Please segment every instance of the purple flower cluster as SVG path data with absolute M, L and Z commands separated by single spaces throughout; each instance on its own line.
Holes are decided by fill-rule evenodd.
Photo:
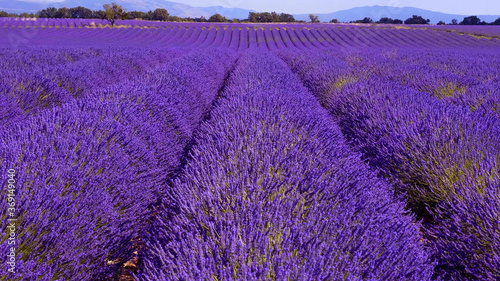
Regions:
M 219 50 L 208 49 L 189 53 L 131 80 L 62 104 L 29 117 L 22 123 L 5 127 L 0 138 L 1 175 L 6 175 L 8 169 L 16 169 L 18 176 L 19 188 L 16 195 L 19 201 L 16 212 L 20 231 L 16 240 L 16 275 L 8 275 L 7 268 L 2 265 L 1 276 L 9 276 L 10 280 L 93 280 L 110 278 L 118 272 L 118 268 L 131 257 L 151 216 L 151 207 L 165 188 L 165 177 L 176 169 L 183 151 L 195 127 L 202 119 L 216 98 L 235 59 L 233 54 Z M 0 194 L 2 215 L 7 208 L 6 192 Z M 6 237 L 7 220 L 1 219 L 1 236 Z M 1 253 L 6 253 L 10 246 L 3 239 L 0 245 Z M 0 262 L 5 265 L 5 255 L 1 255 Z M 2 186 L 7 182 L 2 177 Z
M 201 125 L 183 172 L 170 189 L 170 194 L 155 220 L 147 244 L 147 251 L 143 253 L 143 268 L 139 280 L 362 280 L 429 280 L 434 267 L 424 249 L 418 229 L 419 225 L 403 210 L 404 204 L 394 199 L 387 183 L 379 179 L 346 143 L 338 127 L 282 60 L 261 48 L 242 54 L 227 83 L 221 99 L 211 113 L 211 119 Z
M 346 138 L 362 152 L 365 159 L 391 181 L 398 192 L 406 195 L 409 208 L 426 219 L 423 230 L 435 251 L 435 257 L 439 264 L 435 273 L 447 280 L 462 280 L 466 278 L 477 280 L 499 280 L 500 257 L 498 251 L 500 247 L 499 228 L 500 198 L 498 194 L 500 182 L 500 122 L 496 115 L 486 111 L 470 112 L 469 108 L 444 102 L 430 95 L 379 75 L 370 73 L 370 68 L 364 72 L 357 66 L 364 56 L 340 54 L 336 53 L 299 54 L 281 51 L 280 55 L 302 79 L 339 123 Z

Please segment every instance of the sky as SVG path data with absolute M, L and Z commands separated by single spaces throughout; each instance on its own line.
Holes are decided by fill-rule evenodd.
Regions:
M 194 0 L 169 0 L 172 2 L 177 2 L 187 4 L 195 7 L 218 6 L 237 8 L 251 9 L 257 11 L 272 11 L 289 13 L 294 14 L 317 13 L 328 13 L 347 9 L 355 7 L 379 5 L 381 6 L 404 7 L 414 7 L 451 14 L 478 15 L 500 15 L 500 0 L 399 0 L 285 0 Z M 53 3 L 64 1 L 65 0 L 21 0 L 26 2 Z M 123 0 L 126 2 L 140 2 L 145 0 Z M 156 2 L 160 3 L 163 0 L 150 0 L 147 2 Z

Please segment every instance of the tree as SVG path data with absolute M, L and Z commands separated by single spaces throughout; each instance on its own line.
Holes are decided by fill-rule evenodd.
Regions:
M 403 21 L 399 19 L 394 19 L 393 22 L 393 24 L 403 24 Z
M 262 12 L 264 13 L 258 13 L 257 22 L 272 22 L 272 18 L 271 14 L 267 12 Z
M 77 7 L 69 9 L 70 11 L 71 18 L 75 18 L 80 19 L 78 18 L 85 19 L 91 18 L 93 17 L 93 13 L 90 9 L 80 6 Z
M 43 18 L 55 18 L 58 10 L 54 7 L 48 7 L 50 8 L 43 9 L 37 13 L 38 17 Z
M 255 12 L 249 12 L 249 15 L 247 21 L 252 22 L 294 22 L 296 21 L 293 15 L 284 13 L 278 14 L 275 12 L 270 12 L 272 13 L 266 12 L 259 13 Z
M 4 11 L 0 11 L 0 17 L 9 17 L 9 14 L 8 13 Z
M 208 22 L 227 22 L 227 19 L 221 15 L 217 13 L 213 15 L 208 19 Z
M 429 19 L 425 19 L 420 16 L 414 15 L 412 17 L 405 20 L 404 23 L 407 24 L 427 24 L 431 21 Z
M 452 25 L 457 25 L 458 23 L 457 19 L 452 19 L 451 22 Z
M 436 24 L 439 25 L 445 25 L 447 24 L 443 21 L 440 21 Z
M 311 21 L 311 23 L 316 23 L 320 22 L 318 16 L 313 14 L 310 14 L 309 17 Z
M 258 22 L 272 22 L 273 19 L 271 13 L 267 12 L 262 12 L 264 13 L 260 13 L 258 18 Z
M 104 13 L 104 18 L 110 22 L 113 27 L 115 22 L 117 20 L 123 19 L 121 20 L 126 19 L 127 16 L 125 11 L 123 7 L 119 5 L 115 2 L 114 2 L 110 4 L 106 4 L 103 6 L 105 10 Z
M 169 14 L 167 10 L 166 9 L 158 8 L 153 12 L 153 20 L 163 21 L 167 21 L 169 18 Z
M 271 12 L 270 16 L 271 22 L 280 22 L 280 15 L 279 15 L 275 12 Z
M 19 13 L 19 17 L 23 18 L 27 18 L 31 17 L 30 14 L 29 14 L 25 12 L 24 12 L 20 14 Z
M 393 24 L 394 22 L 395 21 L 391 18 L 385 17 L 383 17 L 378 21 L 375 23 L 388 24 Z
M 285 13 L 281 13 L 279 17 L 279 22 L 295 22 L 295 19 L 293 15 Z
M 145 14 L 143 18 L 145 20 L 153 20 L 153 11 L 149 10 L 151 11 L 149 11 L 146 13 Z
M 365 17 L 365 18 L 361 20 L 351 21 L 351 23 L 373 23 L 373 20 L 371 18 L 367 17 Z
M 260 13 L 258 18 L 258 22 L 275 22 L 279 21 L 279 15 L 275 12 L 270 13 L 266 12 L 262 13 Z
M 183 18 L 176 16 L 170 16 L 168 19 L 168 21 L 175 22 L 183 22 L 184 20 Z
M 92 18 L 99 19 L 105 19 L 105 11 L 103 10 L 96 10 L 98 11 L 93 11 L 93 13 Z
M 468 16 L 470 17 L 466 17 L 458 24 L 463 25 L 476 25 L 487 24 L 483 21 L 482 23 L 481 20 L 476 16 Z
M 145 13 L 141 11 L 132 11 L 128 13 L 127 18 L 128 19 L 144 19 L 145 17 Z
M 55 17 L 58 18 L 71 18 L 71 14 L 69 9 L 64 7 L 60 8 L 59 8 L 56 13 Z
M 332 23 L 338 23 L 338 20 L 337 19 L 333 19 L 329 22 Z
M 258 20 L 259 14 L 255 12 L 249 12 L 248 21 L 251 22 L 257 22 Z
M 493 22 L 491 23 L 494 25 L 500 25 L 500 18 L 497 19 Z

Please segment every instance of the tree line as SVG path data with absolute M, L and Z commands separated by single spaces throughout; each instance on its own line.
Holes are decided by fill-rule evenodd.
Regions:
M 107 19 L 113 26 L 116 20 L 144 20 L 161 21 L 184 22 L 244 22 L 261 23 L 284 22 L 307 22 L 302 20 L 296 20 L 293 15 L 285 13 L 267 12 L 250 12 L 248 18 L 243 20 L 235 19 L 230 21 L 225 17 L 217 13 L 207 19 L 203 16 L 196 18 L 171 16 L 166 9 L 160 8 L 146 12 L 138 11 L 132 11 L 128 12 L 121 6 L 113 2 L 114 3 L 104 5 L 102 10 L 94 11 L 84 7 L 80 6 L 73 8 L 68 8 L 64 7 L 60 8 L 51 7 L 41 10 L 36 13 L 25 13 L 17 14 L 0 11 L 0 17 L 63 18 L 86 19 Z M 375 21 L 368 17 L 366 17 L 360 20 L 350 21 L 350 23 L 365 23 L 388 24 L 429 24 L 430 20 L 414 14 L 413 16 L 405 20 L 395 19 L 383 17 L 377 21 Z M 449 24 L 454 25 L 500 25 L 500 18 L 490 23 L 481 20 L 476 16 L 465 17 L 460 23 L 457 19 L 453 19 Z M 311 23 L 320 23 L 317 15 L 311 14 L 309 16 Z M 338 19 L 332 19 L 330 23 L 338 23 Z M 445 22 L 439 20 L 438 25 L 445 25 Z
M 382 17 L 379 21 L 374 21 L 370 18 L 366 17 L 361 20 L 352 21 L 349 23 L 366 23 L 389 24 L 429 24 L 430 20 L 426 19 L 420 16 L 414 15 L 404 21 L 398 19 L 394 19 L 386 17 Z M 451 19 L 450 25 L 500 25 L 500 18 L 490 23 L 485 22 L 480 20 L 477 16 L 470 16 L 466 17 L 460 22 L 456 19 Z M 445 21 L 439 21 L 436 25 L 446 25 Z M 337 22 L 336 20 L 332 20 L 332 22 Z
M 104 9 L 95 11 L 89 9 L 81 6 L 70 8 L 63 7 L 59 8 L 51 7 L 41 10 L 36 13 L 25 13 L 17 14 L 0 11 L 0 17 L 14 17 L 37 18 L 63 18 L 86 19 L 102 19 L 113 18 L 125 20 L 145 20 L 162 21 L 185 22 L 229 22 L 227 18 L 217 13 L 207 19 L 202 16 L 198 18 L 171 16 L 166 9 L 159 8 L 152 11 L 145 12 L 139 11 L 134 11 L 126 12 L 123 7 L 114 3 L 104 5 Z M 248 19 L 241 20 L 235 19 L 230 22 L 304 22 L 306 21 L 298 21 L 290 14 L 283 13 L 279 14 L 275 12 L 269 13 L 268 12 L 260 13 L 250 12 Z

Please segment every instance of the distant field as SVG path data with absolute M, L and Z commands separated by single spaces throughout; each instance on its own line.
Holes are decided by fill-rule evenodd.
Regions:
M 461 25 L 439 25 L 441 26 L 436 25 L 429 28 L 440 30 L 449 31 L 466 34 L 482 36 L 486 36 L 495 37 L 498 39 L 500 38 L 500 26 L 490 25 L 479 26 Z
M 500 280 L 500 35 L 498 27 L 429 26 L 341 24 L 228 24 L 119 21 L 113 29 L 103 20 L 36 19 L 30 20 L 0 18 L 0 264 L 0 280 L 89 280 L 418 280 Z
M 14 18 L 0 18 L 0 29 L 9 36 L 0 38 L 0 45 L 10 44 L 16 37 L 20 43 L 29 39 L 30 45 L 58 44 L 79 46 L 96 44 L 103 45 L 117 45 L 179 47 L 222 47 L 240 51 L 252 47 L 266 48 L 270 50 L 283 49 L 315 49 L 373 47 L 406 47 L 413 48 L 440 47 L 500 47 L 500 38 L 490 38 L 500 35 L 500 28 L 493 26 L 460 27 L 384 25 L 342 24 L 241 24 L 156 22 L 125 20 L 117 22 L 115 28 L 110 28 L 109 22 L 102 20 L 47 19 L 25 20 Z

